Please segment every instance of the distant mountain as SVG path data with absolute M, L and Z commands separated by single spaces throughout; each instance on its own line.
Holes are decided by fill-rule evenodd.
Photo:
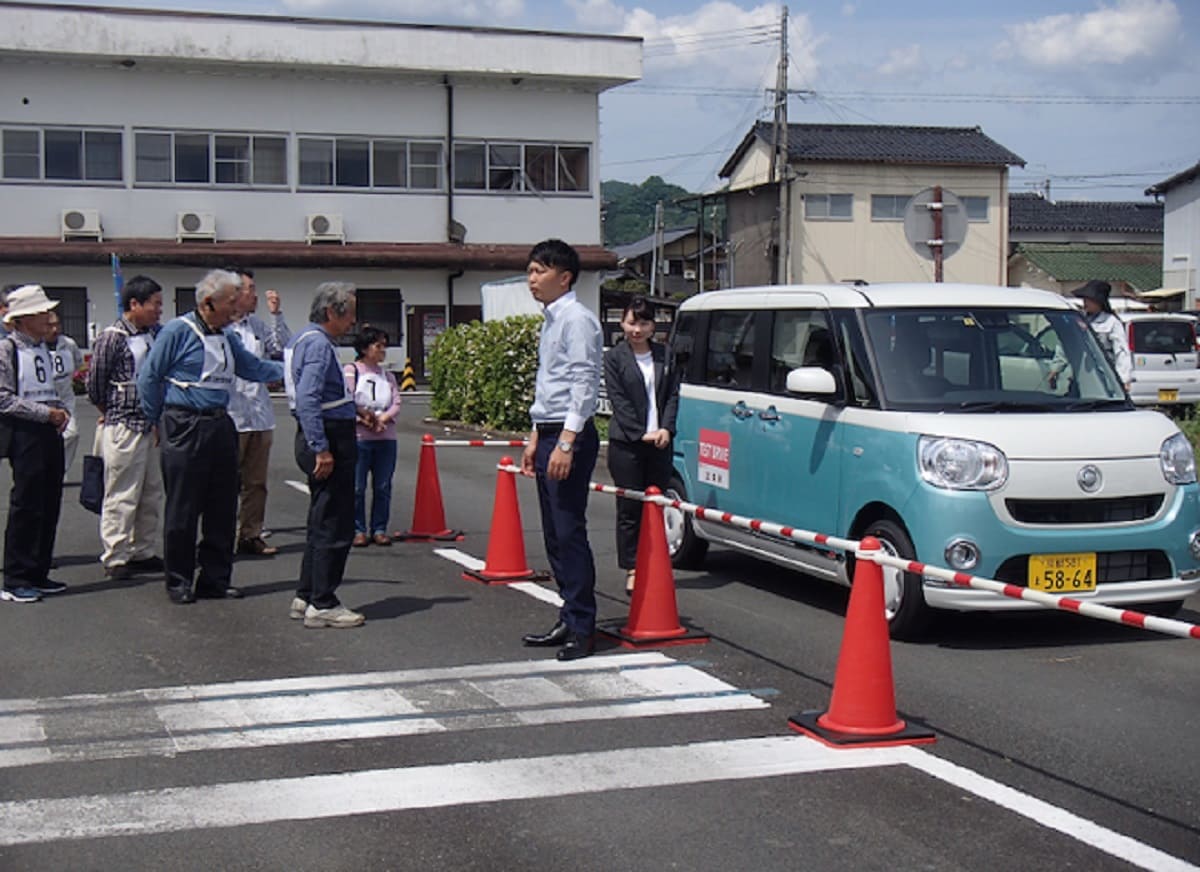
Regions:
M 660 176 L 650 176 L 641 185 L 615 180 L 601 182 L 601 192 L 603 203 L 603 241 L 606 246 L 622 245 L 641 239 L 653 233 L 655 205 L 661 200 L 664 204 L 663 227 L 695 226 L 697 222 L 698 201 L 676 206 L 674 200 L 693 196 L 685 188 L 665 182 Z M 711 224 L 712 209 L 706 201 L 707 224 Z

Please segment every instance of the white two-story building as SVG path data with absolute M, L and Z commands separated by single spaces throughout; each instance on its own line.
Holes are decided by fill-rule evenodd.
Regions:
M 254 268 L 259 289 L 278 288 L 293 329 L 306 321 L 312 290 L 323 279 L 350 280 L 359 286 L 359 320 L 389 330 L 395 367 L 410 355 L 420 374 L 425 343 L 450 324 L 479 316 L 482 283 L 523 271 L 530 244 L 554 235 L 575 244 L 582 256 L 581 297 L 598 307 L 598 272 L 617 262 L 601 245 L 597 95 L 641 75 L 641 40 L 627 37 L 237 15 L 8 3 L 0 6 L 0 283 L 39 282 L 61 301 L 65 328 L 83 344 L 90 325 L 104 326 L 116 316 L 111 259 L 118 256 L 125 277 L 144 272 L 164 285 L 167 317 L 190 310 L 194 284 L 207 268 L 231 265 Z

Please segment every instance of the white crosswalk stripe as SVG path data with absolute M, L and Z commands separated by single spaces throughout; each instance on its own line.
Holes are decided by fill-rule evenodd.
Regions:
M 569 664 L 545 660 L 417 670 L 352 674 L 151 689 L 104 695 L 82 695 L 50 699 L 0 701 L 0 768 L 65 760 L 94 760 L 338 740 L 373 738 L 461 730 L 760 708 L 768 704 L 697 669 L 654 652 L 595 657 Z

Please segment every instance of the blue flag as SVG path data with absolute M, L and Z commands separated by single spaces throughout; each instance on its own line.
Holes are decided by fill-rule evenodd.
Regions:
M 119 317 L 122 310 L 121 296 L 123 288 L 124 281 L 119 257 L 114 253 L 110 255 L 111 267 L 116 305 L 116 316 Z

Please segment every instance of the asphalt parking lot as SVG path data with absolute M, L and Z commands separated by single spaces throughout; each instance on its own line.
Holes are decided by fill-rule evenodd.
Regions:
M 286 616 L 302 550 L 306 499 L 291 453 L 292 425 L 280 405 L 267 515 L 278 557 L 238 559 L 234 576 L 246 599 L 175 606 L 155 578 L 107 581 L 99 570 L 96 519 L 77 506 L 78 461 L 68 480 L 57 552 L 69 594 L 29 606 L 3 604 L 0 621 L 8 662 L 0 675 L 0 820 L 0 868 L 9 869 L 594 869 L 1189 869 L 1200 865 L 1200 763 L 1195 752 L 1200 660 L 1198 643 L 1055 614 L 952 616 L 927 643 L 891 646 L 899 713 L 934 729 L 938 742 L 921 748 L 834 751 L 788 730 L 789 715 L 828 706 L 844 621 L 846 592 L 716 548 L 703 570 L 675 574 L 680 613 L 712 634 L 709 644 L 634 653 L 605 642 L 596 657 L 568 665 L 520 644 L 520 635 L 554 622 L 549 586 L 487 586 L 463 580 L 461 560 L 485 556 L 498 458 L 517 449 L 440 449 L 438 463 L 447 522 L 466 536 L 450 544 L 408 543 L 354 550 L 341 595 L 368 618 L 361 630 L 305 630 Z M 402 530 L 411 519 L 419 437 L 445 430 L 425 420 L 426 405 L 411 397 L 402 414 L 391 526 Z M 623 617 L 628 609 L 614 555 L 612 503 L 593 494 L 590 529 L 598 566 L 601 617 Z M 544 568 L 532 483 L 517 481 L 528 560 Z M 1200 600 L 1191 599 L 1180 618 L 1200 621 Z

